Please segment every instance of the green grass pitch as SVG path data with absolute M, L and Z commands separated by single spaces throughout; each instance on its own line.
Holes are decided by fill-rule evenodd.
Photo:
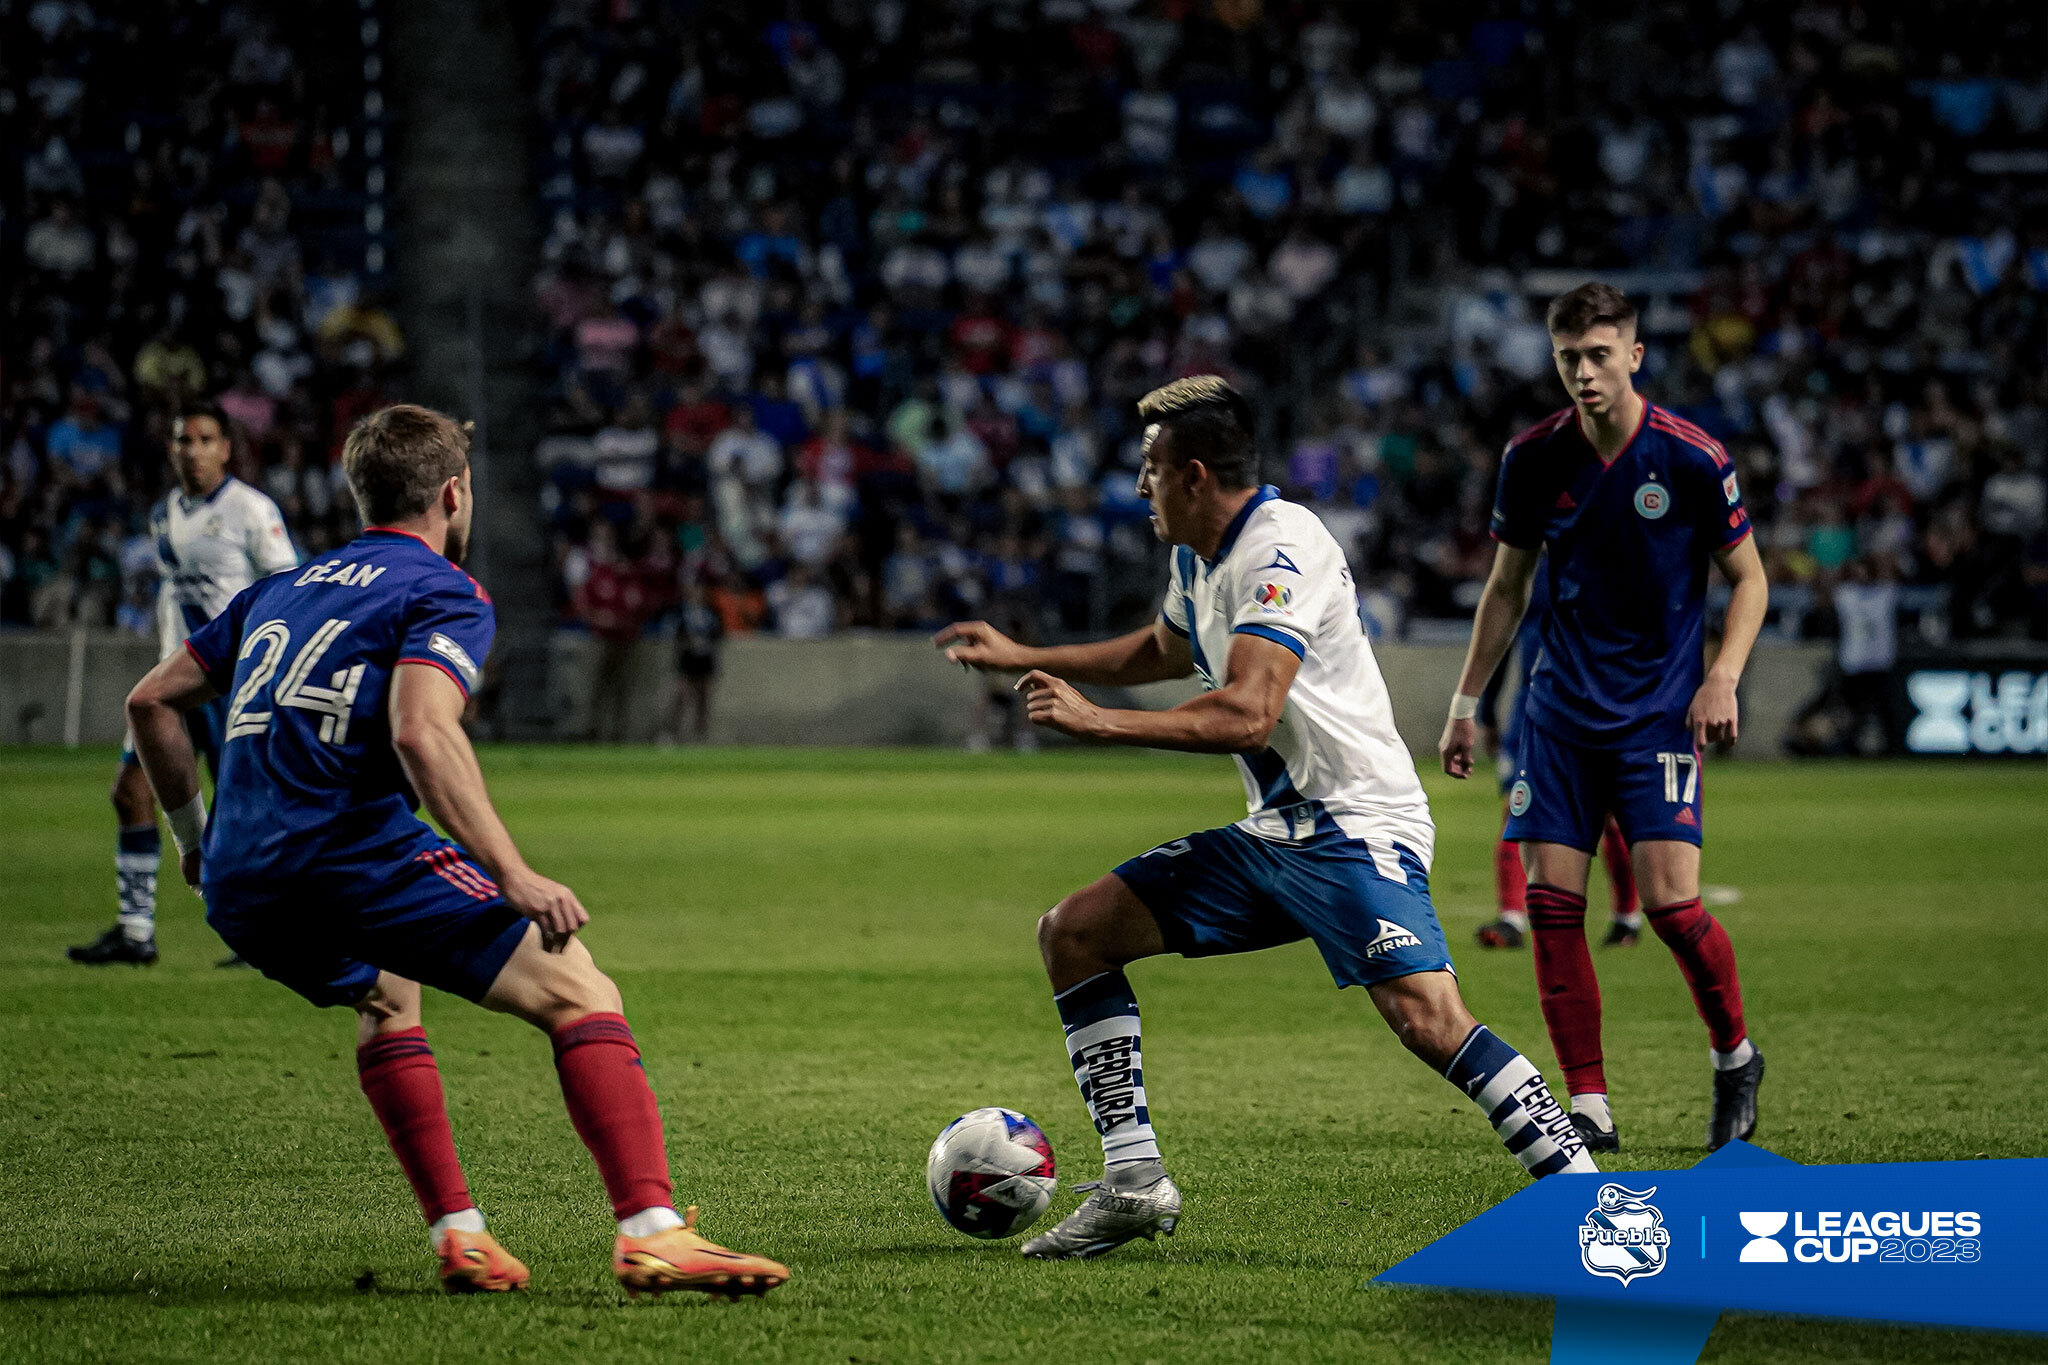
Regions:
M 1226 960 L 1137 964 L 1154 1118 L 1188 1201 L 1181 1235 L 1088 1264 L 1038 1264 L 950 1232 L 931 1210 L 920 1178 L 928 1141 L 956 1113 L 993 1102 L 1029 1111 L 1051 1135 L 1067 1183 L 1095 1176 L 1099 1152 L 1065 1066 L 1031 922 L 1062 894 L 1153 843 L 1241 815 L 1237 781 L 1222 760 L 1103 752 L 981 757 L 925 752 L 658 752 L 491 749 L 483 757 L 506 817 L 536 866 L 573 884 L 596 915 L 587 942 L 621 984 L 667 1119 L 680 1201 L 701 1202 L 710 1235 L 788 1260 L 795 1278 L 766 1301 L 730 1306 L 679 1296 L 627 1305 L 607 1273 L 608 1213 L 594 1170 L 562 1114 L 545 1043 L 519 1023 L 437 996 L 427 1010 L 471 1184 L 500 1238 L 535 1271 L 527 1295 L 451 1302 L 435 1293 L 424 1229 L 353 1078 L 351 1015 L 316 1011 L 254 974 L 220 972 L 195 900 L 165 877 L 158 967 L 91 970 L 61 958 L 111 919 L 110 752 L 5 751 L 0 766 L 0 1360 L 38 1361 L 511 1361 L 942 1362 L 1543 1361 L 1548 1305 L 1362 1287 L 1373 1274 L 1519 1188 L 1523 1178 L 1472 1107 L 1394 1044 L 1361 992 L 1335 992 L 1309 946 Z M 1759 1141 L 1805 1163 L 2039 1156 L 2048 778 L 2035 766 L 1718 766 L 1711 775 L 1709 879 L 1745 892 L 1725 916 L 1740 954 L 1753 1028 L 1771 1063 Z M 1616 1107 L 1629 1148 L 1617 1169 L 1687 1165 L 1698 1158 L 1708 1080 L 1704 1036 L 1668 954 L 1651 942 L 1600 956 Z M 1465 947 L 1491 905 L 1492 785 L 1436 780 L 1436 896 L 1474 1011 L 1554 1075 L 1525 955 Z M 2048 1361 L 2048 1342 L 1734 1317 L 1714 1332 L 1707 1361 Z

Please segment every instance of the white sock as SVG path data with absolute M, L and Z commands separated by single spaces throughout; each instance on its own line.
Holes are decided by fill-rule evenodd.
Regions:
M 1142 1065 L 1141 1028 L 1137 1002 L 1123 973 L 1119 970 L 1096 976 L 1055 995 L 1076 1080 L 1101 1140 L 1106 1168 L 1161 1158 L 1151 1121 Z
M 451 1230 L 478 1233 L 485 1231 L 486 1226 L 484 1217 L 478 1208 L 472 1207 L 442 1216 L 430 1225 L 430 1239 L 437 1249 L 444 1232 Z
M 1499 919 L 1525 934 L 1529 933 L 1531 929 L 1529 916 L 1525 910 L 1515 910 L 1510 909 L 1500 911 Z
M 1575 1114 L 1583 1114 L 1603 1132 L 1611 1131 L 1614 1126 L 1606 1094 L 1602 1092 L 1585 1092 L 1571 1095 L 1571 1111 Z
M 1745 1065 L 1755 1056 L 1756 1051 L 1751 1040 L 1746 1037 L 1732 1050 L 1724 1053 L 1710 1048 L 1710 1055 L 1714 1068 L 1718 1071 L 1733 1070 Z
M 637 1238 L 650 1237 L 684 1224 L 684 1219 L 670 1206 L 652 1206 L 619 1221 L 618 1228 L 620 1235 Z
M 1634 929 L 1640 930 L 1645 925 L 1645 916 L 1643 912 L 1639 910 L 1625 913 L 1619 913 L 1613 916 L 1615 921 Z

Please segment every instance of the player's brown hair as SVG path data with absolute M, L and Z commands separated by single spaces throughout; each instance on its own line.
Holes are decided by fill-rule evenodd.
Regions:
M 1612 325 L 1633 330 L 1637 317 L 1637 309 L 1622 291 L 1604 282 L 1594 281 L 1577 287 L 1552 299 L 1547 312 L 1547 328 L 1552 335 L 1577 336 L 1598 325 Z
M 379 410 L 355 422 L 344 443 L 342 465 L 365 526 L 382 526 L 413 519 L 425 514 L 443 484 L 468 466 L 471 427 L 435 410 L 414 404 L 398 404 Z
M 1146 394 L 1138 401 L 1137 410 L 1141 423 L 1165 427 L 1173 432 L 1172 452 L 1180 461 L 1199 460 L 1224 489 L 1248 488 L 1258 480 L 1258 457 L 1253 441 L 1253 418 L 1250 404 L 1228 381 L 1214 374 L 1180 378 Z

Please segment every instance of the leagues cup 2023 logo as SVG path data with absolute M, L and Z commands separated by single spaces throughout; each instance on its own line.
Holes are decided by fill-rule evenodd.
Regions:
M 1635 1278 L 1653 1276 L 1664 1270 L 1671 1238 L 1659 1209 L 1645 1202 L 1656 1193 L 1656 1186 L 1638 1193 L 1613 1182 L 1600 1187 L 1595 1205 L 1578 1229 L 1582 1263 L 1589 1273 L 1614 1279 L 1626 1286 Z

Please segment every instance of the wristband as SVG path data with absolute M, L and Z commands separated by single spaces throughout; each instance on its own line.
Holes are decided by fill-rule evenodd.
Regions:
M 1452 697 L 1449 713 L 1449 718 L 1453 721 L 1476 719 L 1480 698 L 1459 692 Z
M 188 803 L 176 810 L 166 812 L 173 838 L 181 856 L 198 847 L 203 837 L 207 819 L 207 811 L 203 794 L 196 794 Z

